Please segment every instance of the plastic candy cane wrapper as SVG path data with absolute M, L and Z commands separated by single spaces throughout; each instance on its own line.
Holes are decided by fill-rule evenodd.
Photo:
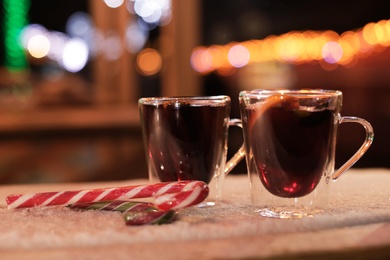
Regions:
M 208 185 L 201 181 L 180 181 L 176 182 L 167 182 L 143 185 L 139 185 L 111 188 L 107 188 L 84 190 L 71 191 L 49 192 L 26 194 L 17 194 L 6 196 L 6 203 L 10 209 L 35 207 L 44 206 L 67 206 L 83 208 L 94 207 L 101 210 L 102 204 L 93 204 L 98 202 L 113 203 L 117 201 L 127 201 L 131 199 L 155 197 L 155 204 L 148 204 L 144 202 L 134 208 L 132 204 L 127 204 L 128 210 L 125 210 L 126 205 L 122 205 L 122 208 L 118 207 L 117 211 L 125 211 L 125 219 L 127 224 L 137 223 L 141 224 L 157 222 L 158 224 L 158 219 L 166 220 L 174 217 L 171 211 L 199 204 L 208 196 L 209 190 Z M 115 210 L 114 204 L 110 205 L 102 205 L 107 209 Z M 89 203 L 89 205 L 83 204 L 81 203 Z
M 93 210 L 114 211 L 118 211 L 123 213 L 124 218 L 126 225 L 134 225 L 157 224 L 163 224 L 172 222 L 176 215 L 176 211 L 172 210 L 164 211 L 159 209 L 152 203 L 145 202 L 125 201 L 115 200 L 117 201 L 98 202 L 78 203 L 67 206 L 75 210 Z

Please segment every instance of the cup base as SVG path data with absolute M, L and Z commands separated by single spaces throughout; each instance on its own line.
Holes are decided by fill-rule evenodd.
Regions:
M 217 202 L 212 201 L 205 201 L 197 205 L 195 206 L 199 208 L 214 207 L 216 203 Z
M 255 211 L 261 216 L 264 217 L 272 218 L 287 219 L 298 219 L 308 217 L 314 217 L 314 213 L 315 214 L 322 212 L 323 211 L 318 210 L 314 211 L 313 210 L 309 211 L 304 211 L 293 209 L 293 210 L 273 208 L 263 208 Z

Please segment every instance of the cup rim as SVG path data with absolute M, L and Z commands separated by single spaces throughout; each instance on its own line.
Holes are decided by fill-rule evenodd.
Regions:
M 298 97 L 313 97 L 314 95 L 318 97 L 333 97 L 342 96 L 342 92 L 340 90 L 322 89 L 255 89 L 251 90 L 244 90 L 239 93 L 239 97 L 241 98 L 246 97 L 265 97 L 273 95 L 285 95 Z
M 210 104 L 210 102 L 213 104 L 223 104 L 229 102 L 231 100 L 229 96 L 225 95 L 215 95 L 211 96 L 175 96 L 169 97 L 171 96 L 153 97 L 144 97 L 139 99 L 138 102 L 141 105 L 152 105 L 171 104 L 175 104 L 186 103 L 199 105 Z

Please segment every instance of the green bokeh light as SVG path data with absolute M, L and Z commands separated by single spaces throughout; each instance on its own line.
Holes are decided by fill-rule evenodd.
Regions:
M 30 0 L 3 0 L 3 4 L 4 12 L 2 24 L 4 33 L 4 47 L 5 51 L 4 60 L 4 64 L 8 69 L 12 71 L 25 69 L 28 65 L 26 55 L 20 41 L 20 34 L 22 30 L 28 23 L 28 13 L 30 6 Z

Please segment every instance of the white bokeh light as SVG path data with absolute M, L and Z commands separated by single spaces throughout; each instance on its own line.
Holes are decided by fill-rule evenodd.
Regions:
M 39 24 L 32 24 L 25 26 L 21 33 L 20 38 L 23 48 L 27 49 L 29 42 L 31 38 L 37 35 L 45 35 L 48 33 L 46 28 L 43 26 Z
M 140 51 L 143 47 L 148 38 L 149 33 L 147 32 L 149 31 L 143 30 L 139 25 L 138 27 L 138 23 L 130 23 L 126 30 L 125 37 L 126 46 L 129 52 L 134 53 Z
M 88 60 L 88 54 L 89 56 L 87 45 L 82 40 L 78 39 L 70 39 L 65 45 L 63 49 L 62 58 L 62 66 L 68 71 L 73 72 L 77 72 L 84 68 Z
M 331 64 L 334 64 L 341 60 L 341 59 L 343 55 L 343 51 L 342 47 L 339 43 L 332 41 L 325 43 L 322 49 L 322 56 L 325 61 Z
M 161 9 L 155 9 L 150 15 L 146 16 L 143 17 L 143 20 L 149 23 L 158 23 L 160 20 L 162 16 L 162 12 Z
M 74 12 L 68 19 L 66 23 L 66 33 L 72 38 L 83 38 L 84 35 L 90 33 L 93 27 L 92 21 L 90 15 L 86 13 L 82 12 Z
M 149 23 L 153 23 L 157 24 L 161 22 L 165 22 L 162 20 L 167 20 L 170 15 L 171 1 L 172 0 L 134 0 L 134 4 L 133 8 L 134 12 L 142 18 L 145 22 Z
M 230 63 L 233 67 L 239 68 L 244 66 L 247 65 L 250 59 L 250 53 L 248 49 L 244 46 L 239 44 L 230 48 L 230 49 L 228 52 L 228 59 Z
M 48 38 L 50 42 L 50 49 L 48 55 L 48 56 L 50 59 L 58 61 L 62 59 L 62 54 L 64 47 L 66 43 L 69 39 L 66 34 L 59 32 L 51 32 L 48 36 Z
M 113 8 L 117 8 L 121 6 L 124 2 L 124 0 L 104 0 L 105 3 L 108 7 Z

